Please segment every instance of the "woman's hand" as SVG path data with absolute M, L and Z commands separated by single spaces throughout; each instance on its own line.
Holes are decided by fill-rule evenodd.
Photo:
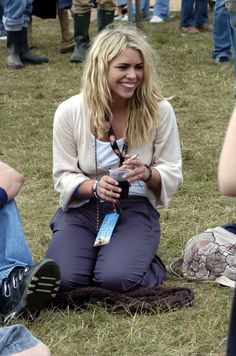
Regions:
M 119 188 L 118 183 L 116 180 L 107 175 L 104 175 L 99 181 L 97 185 L 96 191 L 99 197 L 103 200 L 108 201 L 112 203 L 114 203 L 120 198 L 121 188 Z
M 150 174 L 150 172 L 146 165 L 139 159 L 137 157 L 132 159 L 131 160 L 129 155 L 126 155 L 126 159 L 123 164 L 122 167 L 127 168 L 131 170 L 125 177 L 129 183 L 131 183 L 138 180 L 143 181 L 147 180 L 149 178 Z

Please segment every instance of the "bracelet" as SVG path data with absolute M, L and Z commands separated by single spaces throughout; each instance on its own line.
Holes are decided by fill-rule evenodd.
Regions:
M 101 200 L 101 199 L 97 192 L 97 188 L 99 181 L 94 180 L 93 182 L 94 182 L 91 188 L 91 193 L 96 199 Z
M 7 205 L 8 200 L 8 196 L 6 191 L 4 191 L 6 190 L 0 187 L 0 208 L 2 208 L 6 203 Z
M 144 183 L 145 182 L 148 182 L 152 177 L 152 172 L 153 174 L 151 167 L 149 167 L 149 166 L 145 164 L 145 166 L 148 170 L 149 171 L 149 175 L 147 179 L 144 180 L 143 178 Z

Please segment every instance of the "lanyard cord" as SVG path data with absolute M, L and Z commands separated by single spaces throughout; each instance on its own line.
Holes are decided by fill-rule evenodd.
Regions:
M 114 152 L 119 158 L 120 162 L 119 165 L 120 167 L 123 163 L 125 159 L 125 155 L 127 154 L 128 148 L 128 143 L 125 137 L 125 141 L 122 150 L 119 149 L 114 132 L 111 124 L 107 116 L 105 118 L 107 125 L 109 129 L 108 134 L 111 147 Z
M 94 147 L 95 151 L 95 178 L 97 182 L 98 180 L 98 169 L 97 152 L 97 134 L 95 129 L 95 143 Z M 100 203 L 98 199 L 96 201 L 96 230 L 98 233 L 100 222 Z
M 128 144 L 126 138 L 123 146 L 122 151 L 119 149 L 114 132 L 110 123 L 108 119 L 106 119 L 107 123 L 109 126 L 109 131 L 108 133 L 111 147 L 116 155 L 120 158 L 120 162 L 119 166 L 121 166 L 125 159 L 125 156 L 128 150 Z M 95 129 L 95 135 L 94 133 L 95 139 L 94 149 L 95 151 L 95 178 L 98 182 L 98 170 L 97 149 L 97 134 Z M 100 202 L 97 198 L 96 207 L 96 229 L 98 233 L 100 222 Z M 113 206 L 113 210 L 115 211 L 119 211 L 119 209 L 117 204 L 112 204 Z

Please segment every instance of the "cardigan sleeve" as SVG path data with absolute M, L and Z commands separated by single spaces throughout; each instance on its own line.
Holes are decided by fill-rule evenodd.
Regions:
M 80 114 L 78 109 L 75 110 L 72 99 L 68 99 L 68 100 L 59 105 L 59 106 L 55 113 L 53 129 L 53 178 L 55 190 L 60 193 L 60 205 L 64 211 L 68 208 L 68 204 L 75 207 L 80 205 L 78 200 L 71 200 L 74 192 L 79 185 L 89 178 L 81 170 L 78 166 L 78 152 L 77 150 L 78 144 L 75 132 L 75 127 L 78 129 L 76 122 Z
M 177 189 L 182 183 L 183 179 L 182 174 L 182 161 L 181 154 L 179 137 L 176 119 L 173 109 L 170 103 L 166 100 L 161 103 L 160 108 L 160 121 L 156 134 L 154 141 L 154 151 L 153 158 L 152 167 L 158 171 L 161 177 L 161 192 L 160 199 L 158 199 L 154 205 L 158 208 L 166 207 L 172 196 Z

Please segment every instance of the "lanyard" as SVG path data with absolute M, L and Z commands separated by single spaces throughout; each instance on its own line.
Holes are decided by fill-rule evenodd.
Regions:
M 119 149 L 114 132 L 110 123 L 108 119 L 109 118 L 106 118 L 106 122 L 109 129 L 108 133 L 111 147 L 114 152 L 119 158 L 120 161 L 119 166 L 121 166 L 125 159 L 125 155 L 127 154 L 128 148 L 128 143 L 125 137 L 125 141 L 122 150 Z

